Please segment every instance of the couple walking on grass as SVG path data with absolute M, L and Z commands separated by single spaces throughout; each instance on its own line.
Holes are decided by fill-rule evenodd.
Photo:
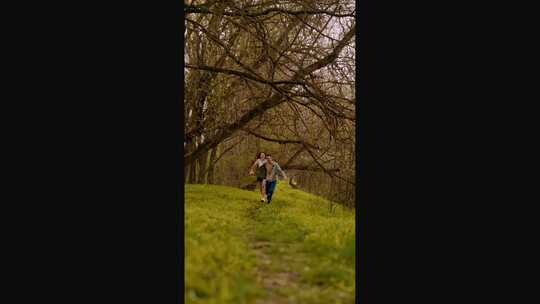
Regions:
M 272 160 L 272 157 L 269 153 L 267 156 L 264 152 L 260 152 L 257 154 L 257 158 L 251 167 L 249 174 L 252 175 L 256 174 L 257 180 L 258 185 L 259 183 L 261 194 L 261 202 L 271 203 L 272 195 L 275 189 L 277 181 L 277 176 L 278 174 L 285 179 L 287 179 L 285 172 L 281 168 L 278 163 Z

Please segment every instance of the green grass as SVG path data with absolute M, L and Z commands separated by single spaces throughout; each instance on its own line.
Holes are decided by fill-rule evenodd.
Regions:
M 275 303 L 354 303 L 355 286 L 354 282 L 355 262 L 354 212 L 316 196 L 291 188 L 285 182 L 280 182 L 277 187 L 271 205 L 259 202 L 260 197 L 257 191 L 246 191 L 235 188 L 211 185 L 185 185 L 185 303 L 255 303 L 256 299 L 273 298 Z M 279 272 L 294 273 L 294 278 L 277 288 L 266 288 L 258 277 L 270 277 Z M 257 250 L 261 250 L 271 261 L 266 263 L 257 257 Z M 254 249 L 253 245 L 259 242 L 267 245 L 261 249 Z

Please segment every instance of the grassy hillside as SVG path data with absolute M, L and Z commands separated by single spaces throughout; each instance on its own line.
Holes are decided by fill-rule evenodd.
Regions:
M 243 304 L 254 303 L 315 303 L 354 303 L 355 248 L 354 225 L 354 213 L 321 198 L 289 187 L 285 182 L 279 182 L 271 204 L 260 203 L 258 192 L 213 185 L 185 185 L 185 303 Z

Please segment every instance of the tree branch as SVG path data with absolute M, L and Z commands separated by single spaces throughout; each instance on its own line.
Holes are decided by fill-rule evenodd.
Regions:
M 247 129 L 242 130 L 254 136 L 262 139 L 267 141 L 276 142 L 280 144 L 299 144 L 305 146 L 311 147 L 317 149 L 319 149 L 319 147 L 315 145 L 306 142 L 302 140 L 279 139 L 272 138 L 259 134 Z
M 354 12 L 342 14 L 324 10 L 288 10 L 277 8 L 271 8 L 258 12 L 248 12 L 247 10 L 236 12 L 227 11 L 219 12 L 215 12 L 206 7 L 200 6 L 188 5 L 184 5 L 184 14 L 221 14 L 227 16 L 239 16 L 256 17 L 266 15 L 273 12 L 281 13 L 295 16 L 302 15 L 327 15 L 335 17 L 355 17 Z
M 252 80 L 260 83 L 273 85 L 284 84 L 289 84 L 302 85 L 305 83 L 298 81 L 270 81 L 254 77 L 246 73 L 234 70 L 229 69 L 225 69 L 211 66 L 203 65 L 199 65 L 185 64 L 184 67 L 193 69 L 204 70 L 216 73 L 222 73 L 232 75 L 234 75 Z
M 326 172 L 331 172 L 331 173 L 335 172 L 339 172 L 341 170 L 338 168 L 334 168 L 330 169 L 313 166 L 303 165 L 285 165 L 281 167 L 284 170 L 297 170 L 301 171 Z

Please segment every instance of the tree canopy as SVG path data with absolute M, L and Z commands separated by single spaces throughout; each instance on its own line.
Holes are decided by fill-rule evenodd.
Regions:
M 336 193 L 347 192 L 347 200 L 354 200 L 355 136 L 355 14 L 354 1 L 348 0 L 319 1 L 244 0 L 240 1 L 185 1 L 184 6 L 185 28 L 184 38 L 185 44 L 184 61 L 185 173 L 189 181 L 214 183 L 215 165 L 229 153 L 237 150 L 236 156 L 246 155 L 238 161 L 246 164 L 253 160 L 256 150 L 269 150 L 278 156 L 283 169 L 298 172 L 297 177 L 313 188 L 317 187 L 308 176 L 315 176 L 318 181 L 325 175 L 324 181 Z

